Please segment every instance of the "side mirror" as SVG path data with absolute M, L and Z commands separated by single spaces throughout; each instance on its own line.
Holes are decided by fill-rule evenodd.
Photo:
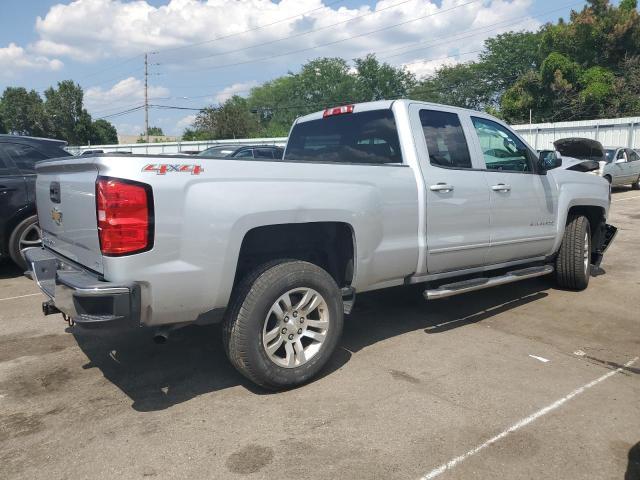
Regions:
M 553 150 L 542 150 L 539 154 L 538 165 L 542 173 L 552 169 L 556 168 L 562 165 L 562 161 L 561 157 L 559 153 Z

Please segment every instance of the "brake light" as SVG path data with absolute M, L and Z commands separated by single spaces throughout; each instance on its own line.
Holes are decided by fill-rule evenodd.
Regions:
M 117 256 L 142 252 L 150 249 L 153 244 L 153 206 L 151 188 L 145 184 L 117 179 L 103 177 L 98 179 L 96 183 L 96 199 L 97 217 L 100 245 L 102 254 L 110 256 Z
M 354 109 L 354 105 L 346 105 L 344 106 L 334 107 L 325 109 L 323 113 L 323 118 L 329 117 L 330 116 L 349 113 L 353 113 Z

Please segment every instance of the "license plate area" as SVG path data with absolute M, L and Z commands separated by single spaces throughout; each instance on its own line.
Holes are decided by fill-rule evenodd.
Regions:
M 55 296 L 56 276 L 58 265 L 57 259 L 53 258 L 44 258 L 31 261 L 32 270 L 34 279 L 41 290 L 53 300 Z

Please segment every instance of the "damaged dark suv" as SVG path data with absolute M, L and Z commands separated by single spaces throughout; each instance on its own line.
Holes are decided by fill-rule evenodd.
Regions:
M 8 257 L 22 268 L 27 267 L 20 253 L 21 249 L 31 246 L 36 246 L 40 244 L 40 232 L 37 221 L 35 198 L 35 164 L 39 161 L 52 158 L 70 156 L 63 148 L 67 142 L 58 140 L 11 135 L 0 135 L 0 258 Z

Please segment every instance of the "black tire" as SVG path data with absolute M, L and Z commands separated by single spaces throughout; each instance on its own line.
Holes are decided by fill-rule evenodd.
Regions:
M 556 268 L 555 273 L 557 284 L 562 288 L 574 290 L 582 290 L 587 288 L 590 276 L 591 254 L 592 249 L 591 244 L 591 238 L 590 225 L 588 219 L 584 216 L 575 216 L 570 218 L 566 226 L 563 239 L 556 261 Z M 587 264 L 585 268 L 585 238 L 587 243 L 588 255 Z
M 631 184 L 632 189 L 635 190 L 640 190 L 640 174 L 639 176 L 634 183 Z
M 317 375 L 336 349 L 343 328 L 343 305 L 340 291 L 334 280 L 325 270 L 308 262 L 292 260 L 281 260 L 268 263 L 258 268 L 244 278 L 234 290 L 223 325 L 223 340 L 226 353 L 230 361 L 245 377 L 262 387 L 273 390 L 291 388 L 305 383 Z M 262 342 L 263 332 L 267 316 L 273 304 L 283 295 L 293 289 L 304 287 L 312 288 L 322 296 L 326 303 L 330 321 L 324 341 L 315 355 L 299 366 L 290 368 L 279 366 L 268 357 Z
M 19 223 L 14 229 L 9 238 L 8 248 L 10 257 L 20 268 L 24 269 L 28 268 L 20 252 L 20 244 L 21 238 L 24 232 L 36 224 L 38 220 L 36 215 L 28 217 Z

